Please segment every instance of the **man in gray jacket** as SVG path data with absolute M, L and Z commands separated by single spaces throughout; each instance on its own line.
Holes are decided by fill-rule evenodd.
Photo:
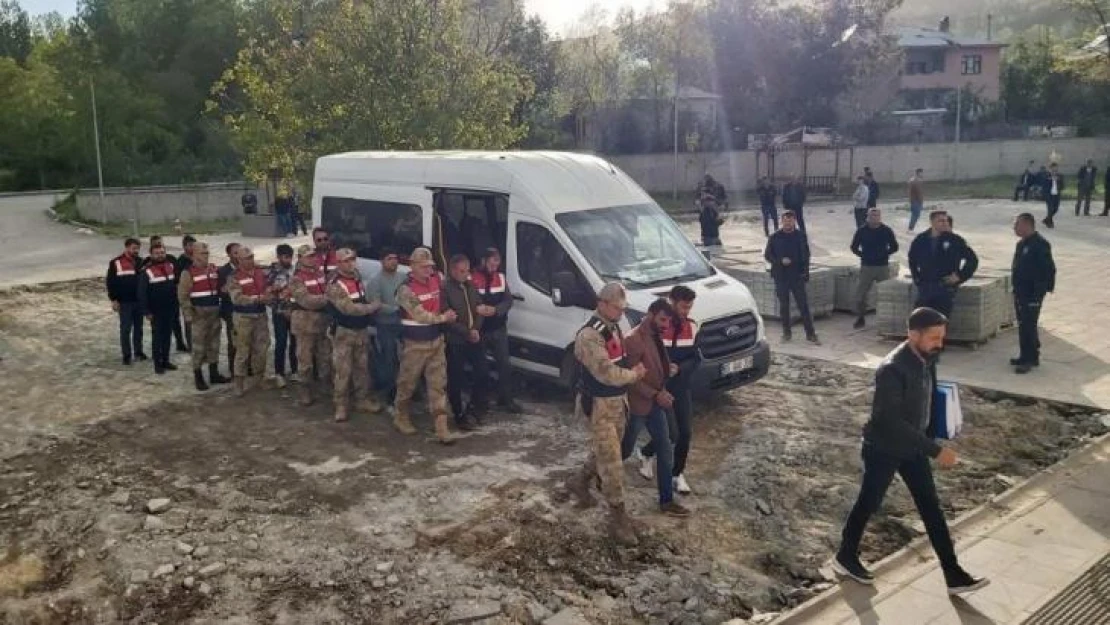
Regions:
M 910 316 L 908 322 L 908 339 L 888 355 L 877 369 L 871 418 L 865 426 L 862 453 L 864 475 L 860 492 L 843 528 L 841 545 L 832 565 L 836 572 L 863 584 L 872 585 L 875 577 L 861 564 L 858 555 L 860 543 L 868 520 L 878 510 L 895 474 L 899 474 L 909 490 L 925 526 L 927 534 L 940 563 L 950 595 L 964 594 L 984 587 L 990 582 L 984 578 L 974 578 L 960 567 L 936 490 L 929 459 L 935 459 L 941 469 L 952 468 L 957 462 L 957 453 L 950 448 L 939 445 L 931 436 L 934 398 L 936 394 L 936 357 L 942 349 L 948 321 L 944 315 L 930 308 L 917 308 Z

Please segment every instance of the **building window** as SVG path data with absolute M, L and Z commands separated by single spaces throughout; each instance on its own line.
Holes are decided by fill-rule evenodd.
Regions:
M 963 55 L 962 60 L 962 75 L 977 75 L 982 73 L 982 55 Z
M 416 205 L 333 197 L 324 197 L 322 201 L 322 226 L 331 234 L 335 248 L 347 247 L 355 250 L 360 258 L 379 259 L 383 248 L 388 248 L 398 253 L 405 262 L 413 250 L 423 243 L 423 220 L 421 207 Z

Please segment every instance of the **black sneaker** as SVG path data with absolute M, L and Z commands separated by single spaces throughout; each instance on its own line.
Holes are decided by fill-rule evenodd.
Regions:
M 163 368 L 169 371 L 174 371 L 179 370 L 177 366 L 171 362 L 166 361 L 168 362 L 163 363 Z
M 468 415 L 456 419 L 456 427 L 462 431 L 473 431 L 477 429 L 478 425 L 472 416 Z
M 833 561 L 832 566 L 833 570 L 838 574 L 842 576 L 847 577 L 861 584 L 868 585 L 873 585 L 875 579 L 873 574 L 869 571 L 859 562 L 858 558 L 849 558 L 838 555 Z
M 951 573 L 945 571 L 945 577 L 948 594 L 954 596 L 970 593 L 981 589 L 989 585 L 990 581 L 986 578 L 975 578 L 961 568 Z
M 863 329 L 865 326 L 865 318 L 861 316 L 857 318 L 853 326 L 854 329 Z
M 131 356 L 123 356 L 122 361 L 123 365 L 128 366 L 132 365 L 132 360 Z
M 816 334 L 808 336 L 807 337 L 807 341 L 815 345 L 820 346 L 821 344 L 820 340 Z
M 149 360 L 149 356 L 144 353 L 140 352 L 135 357 L 137 361 L 144 361 Z
M 782 336 L 782 342 L 790 342 L 792 339 L 792 334 L 788 333 L 784 333 Z

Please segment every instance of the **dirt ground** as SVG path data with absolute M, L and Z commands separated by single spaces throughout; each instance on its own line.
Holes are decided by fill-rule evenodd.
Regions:
M 869 408 L 869 371 L 779 356 L 767 380 L 699 404 L 688 477 L 696 493 L 684 500 L 695 512 L 687 521 L 656 515 L 654 485 L 627 469 L 629 507 L 643 528 L 642 545 L 623 549 L 606 539 L 601 508 L 582 511 L 563 501 L 562 479 L 584 459 L 584 427 L 573 419 L 566 394 L 540 382 L 522 384 L 525 416 L 494 415 L 486 427 L 447 449 L 434 444 L 426 416 L 417 416 L 423 434 L 408 439 L 392 431 L 384 415 L 358 415 L 347 425 L 330 423 L 328 403 L 301 410 L 289 401 L 290 390 L 267 390 L 236 400 L 226 390 L 202 394 L 192 391 L 186 355 L 175 356 L 183 371 L 162 377 L 143 366 L 125 367 L 118 361 L 114 318 L 96 281 L 0 293 L 0 589 L 0 623 L 541 623 L 559 612 L 595 623 L 715 623 L 779 611 L 805 600 L 830 584 L 822 570 L 858 486 L 860 429 Z M 968 424 L 958 446 L 963 462 L 937 479 L 950 518 L 1058 460 L 1107 427 L 1089 410 L 964 388 L 961 396 Z M 864 560 L 877 560 L 922 532 L 905 488 L 896 486 L 864 542 Z

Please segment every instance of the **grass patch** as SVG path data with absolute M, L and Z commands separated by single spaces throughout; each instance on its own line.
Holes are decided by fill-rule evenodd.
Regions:
M 206 235 L 240 231 L 242 221 L 238 218 L 207 220 L 192 222 L 182 222 L 181 234 Z M 122 222 L 110 222 L 106 224 L 89 224 L 102 234 L 116 238 L 121 238 L 134 235 L 134 229 L 132 223 Z M 138 237 L 143 238 L 154 235 L 171 236 L 178 236 L 174 229 L 174 224 L 162 222 L 163 223 L 140 224 Z

